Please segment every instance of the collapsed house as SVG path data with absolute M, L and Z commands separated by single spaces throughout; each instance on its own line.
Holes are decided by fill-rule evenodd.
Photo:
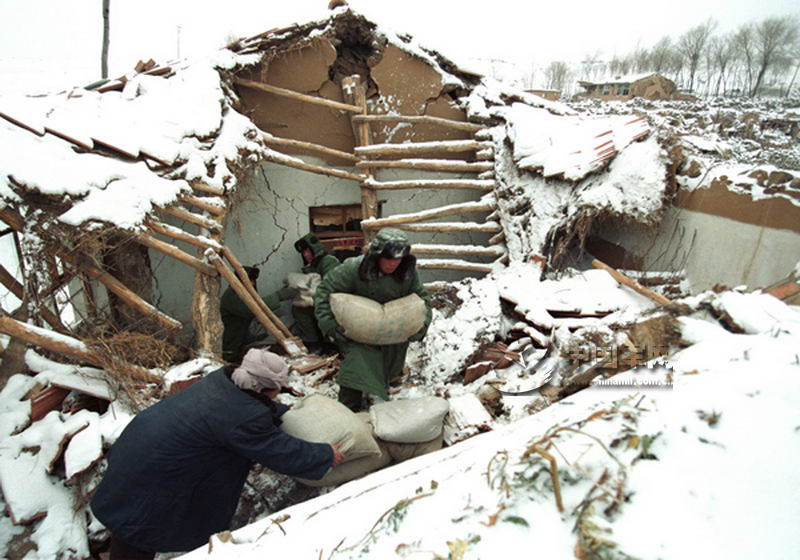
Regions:
M 705 174 L 698 138 L 679 138 L 637 113 L 588 115 L 462 70 L 457 64 L 344 8 L 327 20 L 274 30 L 231 44 L 209 60 L 142 66 L 133 74 L 94 87 L 41 98 L 0 99 L 0 134 L 11 148 L 0 155 L 1 218 L 19 249 L 22 279 L 0 268 L 0 280 L 23 304 L 2 312 L 0 331 L 12 338 L 3 355 L 3 367 L 38 375 L 13 377 L 4 393 L 14 403 L 4 433 L 20 435 L 15 455 L 0 458 L 0 483 L 14 524 L 31 528 L 40 553 L 85 555 L 75 543 L 97 529 L 85 518 L 70 530 L 83 534 L 57 543 L 44 539 L 64 511 L 86 512 L 85 502 L 99 476 L 103 452 L 135 410 L 219 365 L 221 327 L 217 303 L 225 285 L 235 288 L 299 372 L 316 372 L 302 381 L 301 392 L 330 390 L 330 372 L 321 363 L 308 363 L 305 349 L 286 324 L 249 287 L 242 264 L 263 266 L 261 292 L 277 288 L 300 264 L 292 242 L 311 230 L 338 256 L 355 255 L 378 229 L 388 226 L 408 230 L 421 273 L 439 306 L 429 337 L 411 351 L 408 396 L 429 391 L 460 398 L 452 383 L 465 388 L 462 425 L 455 419 L 444 442 L 451 445 L 484 430 L 493 417 L 467 393 L 526 352 L 544 360 L 556 360 L 579 337 L 636 356 L 643 347 L 658 350 L 638 357 L 643 361 L 664 353 L 673 340 L 673 320 L 662 317 L 642 328 L 637 313 L 690 292 L 686 283 L 766 286 L 787 276 L 799 260 L 795 174 L 778 168 L 745 171 Z M 562 383 L 520 411 L 530 415 L 621 366 L 595 354 L 575 360 L 561 373 Z M 780 255 L 758 241 L 750 262 L 732 261 L 714 245 L 701 253 L 698 239 L 732 230 L 757 240 L 781 240 Z M 770 209 L 753 231 L 740 227 L 736 216 L 718 214 L 718 204 L 697 202 L 722 188 L 739 209 L 767 201 Z M 565 269 L 587 265 L 593 257 L 640 280 L 640 284 L 609 270 L 645 295 L 634 314 L 616 282 L 600 269 L 572 279 Z M 24 467 L 53 495 L 56 505 L 29 499 L 13 482 Z M 516 379 L 493 379 L 523 394 L 536 384 L 521 371 Z M 485 407 L 497 405 L 498 391 L 488 385 L 480 395 Z M 24 451 L 48 429 L 52 435 L 36 454 Z M 735 223 L 709 226 L 704 216 L 712 213 Z M 680 236 L 669 230 L 689 216 Z M 561 272 L 575 285 L 554 283 Z M 640 285 L 660 282 L 658 294 Z M 47 413 L 69 410 L 66 421 Z M 746 195 L 736 189 L 745 181 L 751 188 Z M 492 346 L 501 337 L 511 345 Z
M 579 81 L 579 85 L 585 89 L 581 96 L 587 98 L 595 98 L 607 101 L 612 100 L 627 100 L 635 97 L 639 97 L 650 100 L 669 100 L 675 98 L 678 90 L 674 82 L 657 73 L 646 73 L 618 76 L 610 80 L 601 82 Z

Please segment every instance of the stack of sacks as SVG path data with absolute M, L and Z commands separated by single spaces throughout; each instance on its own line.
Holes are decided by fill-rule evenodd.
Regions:
M 321 480 L 296 479 L 303 483 L 312 487 L 338 485 L 384 467 L 392 461 L 390 455 L 379 446 L 372 434 L 371 426 L 348 408 L 337 401 L 321 395 L 312 395 L 305 398 L 281 417 L 282 423 L 281 427 L 286 433 L 307 441 L 332 444 L 339 442 L 342 444 L 340 450 L 345 457 L 344 461 L 336 467 L 329 470 Z
M 393 401 L 374 405 L 368 413 L 354 413 L 339 402 L 321 395 L 311 395 L 300 402 L 282 416 L 283 423 L 281 427 L 286 433 L 308 441 L 332 444 L 342 442 L 341 452 L 346 456 L 341 464 L 331 470 L 320 480 L 297 478 L 301 483 L 315 487 L 339 485 L 385 467 L 394 461 L 399 462 L 440 449 L 443 444 L 443 421 L 449 409 L 449 401 L 436 397 L 426 397 Z

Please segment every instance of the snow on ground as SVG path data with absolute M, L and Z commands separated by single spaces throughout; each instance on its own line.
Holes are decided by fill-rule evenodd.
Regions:
M 684 318 L 682 327 L 695 344 L 668 356 L 666 370 L 638 369 L 613 378 L 616 384 L 590 387 L 534 415 L 437 452 L 395 465 L 261 520 L 182 558 L 261 558 L 266 554 L 296 557 L 367 558 L 434 556 L 445 558 L 529 558 L 533 549 L 542 558 L 598 557 L 607 558 L 792 558 L 800 540 L 794 528 L 800 520 L 794 501 L 800 487 L 800 475 L 795 454 L 800 434 L 796 411 L 800 403 L 800 312 L 778 302 L 781 315 L 774 323 L 764 323 L 760 295 L 730 293 L 717 300 L 738 311 L 739 320 L 751 325 L 750 334 L 734 334 L 703 318 Z M 559 490 L 555 492 L 551 468 L 557 469 Z

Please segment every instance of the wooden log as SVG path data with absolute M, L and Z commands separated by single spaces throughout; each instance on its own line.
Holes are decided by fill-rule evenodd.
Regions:
M 146 226 L 155 233 L 161 234 L 174 239 L 185 242 L 203 249 L 211 249 L 219 252 L 223 246 L 211 239 L 197 236 L 190 234 L 179 228 L 151 219 L 146 221 Z
M 4 266 L 0 265 L 0 282 L 13 294 L 20 300 L 24 300 L 24 286 L 16 280 L 16 279 Z M 69 332 L 63 324 L 57 315 L 44 306 L 40 306 L 38 310 L 42 318 L 58 332 L 63 333 Z
M 454 245 L 414 244 L 411 248 L 412 254 L 419 255 L 432 255 L 436 254 L 440 255 L 463 256 L 486 257 L 498 257 L 505 254 L 504 248 L 496 247 L 487 247 L 472 245 L 466 245 L 462 246 Z
M 487 128 L 482 125 L 461 121 L 457 121 L 438 117 L 426 116 L 386 115 L 357 115 L 351 118 L 357 122 L 408 122 L 414 124 L 431 124 L 471 132 L 476 132 Z
M 224 215 L 226 212 L 226 207 L 214 204 L 200 197 L 186 194 L 180 194 L 179 199 L 184 202 L 188 203 L 207 212 L 215 217 Z
M 307 163 L 301 160 L 273 150 L 268 150 L 265 155 L 266 160 L 294 168 L 319 174 L 327 175 L 361 182 L 365 175 L 360 175 L 337 169 Z
M 0 219 L 6 223 L 10 227 L 15 230 L 19 232 L 23 230 L 24 224 L 24 220 L 18 212 L 11 208 L 7 207 L 0 210 Z
M 456 222 L 449 222 L 447 223 L 415 224 L 398 224 L 392 227 L 406 231 L 421 232 L 462 232 L 485 233 L 495 233 L 501 231 L 499 224 L 493 223 Z
M 367 114 L 366 90 L 359 75 L 347 76 L 342 81 L 343 96 L 346 100 L 360 108 L 359 114 Z M 362 219 L 377 218 L 379 210 L 379 204 L 376 191 L 364 182 L 372 178 L 373 172 L 369 167 L 361 184 Z M 372 143 L 371 131 L 367 122 L 359 123 L 351 119 L 351 124 L 353 128 L 357 146 L 367 147 Z M 371 233 L 366 233 L 365 242 L 370 242 L 372 237 Z
M 291 337 L 292 335 L 288 328 L 280 320 L 258 294 L 256 290 L 252 285 L 244 268 L 230 249 L 225 245 L 222 252 L 223 256 L 227 259 L 233 268 L 243 285 L 248 291 L 253 299 L 257 302 L 267 317 L 283 332 L 286 337 Z
M 403 223 L 414 223 L 436 218 L 469 213 L 482 212 L 487 212 L 493 210 L 495 206 L 493 202 L 474 201 L 460 204 L 454 204 L 409 214 L 400 214 L 385 218 L 366 220 L 362 220 L 361 225 L 362 229 L 372 230 L 392 226 Z
M 489 162 L 471 162 L 448 160 L 416 159 L 403 159 L 399 160 L 379 160 L 359 161 L 355 166 L 360 169 L 388 168 L 403 169 L 413 169 L 431 171 L 458 172 L 465 173 L 479 173 L 493 169 L 493 164 Z
M 489 245 L 497 245 L 501 244 L 505 242 L 505 232 L 501 230 L 500 232 L 495 235 L 491 237 L 488 241 Z
M 252 312 L 259 321 L 267 330 L 284 348 L 289 356 L 295 356 L 301 354 L 294 344 L 287 343 L 287 337 L 269 318 L 262 310 L 261 306 L 254 299 L 233 271 L 227 267 L 220 257 L 216 253 L 207 252 L 208 259 L 228 282 L 231 287 Z
M 194 282 L 194 289 L 192 295 L 192 323 L 195 334 L 195 346 L 199 355 L 221 358 L 224 327 L 222 321 L 219 303 L 221 298 L 221 280 L 219 275 L 211 276 L 196 272 Z M 210 251 L 217 252 L 222 250 L 222 237 L 224 229 L 225 215 L 215 217 L 215 221 L 221 226 L 216 230 L 209 231 L 210 240 L 215 246 Z M 207 250 L 200 246 L 196 256 L 203 258 Z
M 668 298 L 649 289 L 642 286 L 637 282 L 633 280 L 597 259 L 594 259 L 591 264 L 596 268 L 607 271 L 612 277 L 620 283 L 632 289 L 638 293 L 662 305 L 668 305 L 672 303 Z
M 313 96 L 301 93 L 295 91 L 245 79 L 235 78 L 234 83 L 241 86 L 256 89 L 277 95 L 301 101 L 325 106 L 336 109 L 357 113 L 361 113 L 361 107 L 339 102 L 321 97 Z
M 204 274 L 215 277 L 218 273 L 215 268 L 192 256 L 186 253 L 175 246 L 157 239 L 146 233 L 141 233 L 136 235 L 136 240 L 143 245 L 160 252 L 194 268 Z
M 225 189 L 209 185 L 200 181 L 190 181 L 190 186 L 195 190 L 204 193 L 212 194 L 220 196 L 224 196 L 226 193 Z
M 490 264 L 477 263 L 460 260 L 436 259 L 421 259 L 417 261 L 417 268 L 422 269 L 432 269 L 455 270 L 479 272 L 488 273 L 492 272 L 493 268 Z
M 0 332 L 19 339 L 33 345 L 41 347 L 81 362 L 85 362 L 100 367 L 108 367 L 106 363 L 82 341 L 74 338 L 25 323 L 7 316 L 0 318 Z M 162 384 L 163 380 L 142 367 L 119 361 L 120 370 L 138 380 L 150 383 Z
M 290 147 L 336 157 L 350 161 L 355 162 L 359 159 L 353 154 L 314 143 L 278 137 L 266 132 L 262 132 L 262 138 L 266 144 Z
M 355 152 L 356 156 L 414 155 L 441 152 L 455 153 L 475 151 L 490 148 L 491 144 L 473 140 L 442 140 L 440 141 L 414 142 L 410 143 L 396 144 L 387 143 L 356 147 Z
M 367 179 L 363 184 L 377 190 L 421 189 L 470 189 L 482 191 L 492 191 L 495 185 L 494 181 L 488 180 L 460 179 L 439 179 L 396 181 L 379 182 L 372 179 Z
M 72 256 L 60 255 L 65 260 L 74 264 L 90 277 L 100 282 L 110 291 L 116 295 L 132 308 L 147 316 L 151 317 L 157 322 L 168 329 L 173 330 L 179 330 L 183 325 L 178 321 L 168 316 L 130 290 L 121 282 L 110 274 L 86 262 L 82 259 L 76 258 Z
M 170 206 L 158 210 L 159 211 L 173 216 L 213 232 L 221 228 L 219 223 L 202 216 L 193 213 L 183 208 L 176 206 Z

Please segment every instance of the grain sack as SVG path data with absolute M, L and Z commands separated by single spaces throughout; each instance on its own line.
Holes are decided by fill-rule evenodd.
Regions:
M 369 411 L 375 437 L 391 442 L 406 443 L 417 443 L 428 442 L 441 435 L 442 431 L 444 418 L 449 411 L 449 402 L 444 398 L 430 396 L 420 398 L 396 400 L 373 405 Z
M 424 326 L 426 313 L 425 303 L 416 293 L 382 304 L 367 298 L 345 293 L 333 293 L 330 297 L 331 309 L 337 321 L 343 328 L 347 337 L 358 342 L 375 345 L 396 344 L 404 342 Z
M 331 469 L 320 480 L 313 480 L 301 478 L 295 478 L 304 485 L 315 487 L 328 486 L 335 486 L 361 477 L 387 466 L 392 460 L 391 456 L 384 446 L 379 443 L 379 447 L 381 452 L 379 455 L 369 455 L 350 461 L 345 462 Z
M 317 288 L 321 281 L 321 276 L 317 273 L 310 273 L 306 274 L 300 273 L 290 273 L 287 277 L 287 283 L 288 287 L 297 289 L 298 292 L 291 304 L 298 307 L 313 307 L 314 303 L 314 295 Z
M 379 439 L 378 443 L 381 448 L 386 450 L 393 461 L 400 462 L 438 450 L 443 447 L 443 432 L 440 435 L 429 442 L 415 443 L 401 443 L 384 441 Z
M 310 395 L 302 400 L 281 417 L 283 431 L 295 437 L 312 442 L 332 444 L 338 442 L 342 443 L 340 450 L 345 456 L 344 461 L 351 461 L 362 457 L 381 455 L 381 451 L 372 434 L 370 426 L 357 417 L 355 413 L 337 401 L 322 395 Z

